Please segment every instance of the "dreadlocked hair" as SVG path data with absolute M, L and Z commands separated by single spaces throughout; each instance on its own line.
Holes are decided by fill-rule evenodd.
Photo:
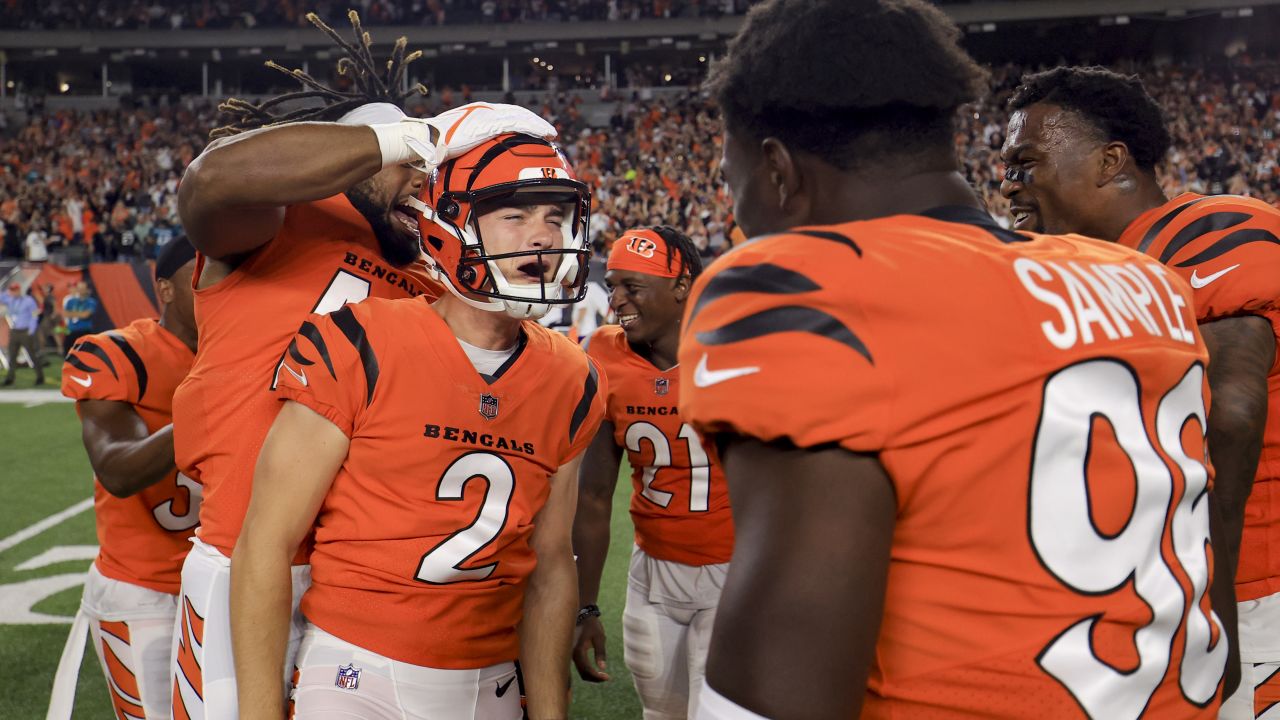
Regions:
M 673 227 L 664 225 L 649 228 L 665 240 L 667 244 L 673 251 L 667 253 L 667 268 L 671 268 L 673 261 L 673 256 L 679 256 L 683 273 L 688 275 L 691 280 L 696 279 L 701 273 L 703 269 L 702 259 L 693 241 L 689 236 Z
M 348 42 L 314 13 L 305 15 L 309 21 L 333 40 L 346 53 L 337 61 L 337 74 L 351 76 L 356 88 L 351 91 L 341 91 L 324 85 L 300 69 L 288 69 L 271 60 L 265 62 L 266 66 L 290 76 L 301 84 L 304 89 L 275 97 L 256 104 L 237 98 L 230 98 L 218 106 L 219 111 L 232 117 L 230 123 L 213 129 L 209 135 L 213 139 L 235 135 L 246 131 L 303 121 L 332 121 L 366 103 L 383 102 L 399 105 L 414 93 L 425 95 L 427 90 L 420 82 L 405 92 L 396 90 L 403 82 L 408 65 L 422 56 L 421 50 L 406 54 L 407 38 L 398 38 L 382 73 L 371 52 L 372 38 L 364 29 L 356 10 L 349 10 L 348 17 L 352 26 L 354 41 Z M 323 104 L 280 112 L 282 106 L 295 101 L 320 98 Z

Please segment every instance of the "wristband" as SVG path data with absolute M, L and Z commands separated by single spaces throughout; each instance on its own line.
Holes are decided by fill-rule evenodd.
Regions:
M 587 617 L 594 617 L 598 618 L 601 616 L 601 612 L 597 605 L 593 604 L 589 604 L 582 607 L 578 612 L 576 621 L 576 625 L 581 625 Z
M 431 126 L 423 122 L 399 121 L 397 122 L 371 124 L 367 126 L 373 131 L 376 137 L 382 157 L 382 167 L 385 168 L 413 161 L 421 163 L 424 159 L 421 154 L 410 146 L 408 139 L 412 139 L 434 149 L 435 144 L 431 137 Z

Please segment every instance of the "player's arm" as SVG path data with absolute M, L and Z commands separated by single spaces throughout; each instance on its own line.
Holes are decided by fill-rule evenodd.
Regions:
M 290 623 L 292 588 L 289 564 L 310 527 L 348 451 L 349 438 L 330 421 L 300 403 L 288 401 L 277 416 L 258 456 L 249 508 L 232 559 L 231 584 L 232 637 L 241 718 L 278 720 L 284 716 L 282 674 Z
M 1212 604 L 1226 630 L 1230 642 L 1225 697 L 1238 683 L 1239 653 L 1234 581 L 1238 564 L 1245 508 L 1257 470 L 1267 416 L 1268 395 L 1267 376 L 1275 360 L 1276 349 L 1273 329 L 1267 320 L 1253 315 L 1222 319 L 1202 324 L 1199 328 L 1211 355 L 1208 374 L 1212 400 L 1208 416 L 1207 440 L 1215 475 L 1210 507 L 1215 573 L 1210 595 Z
M 580 456 L 560 467 L 550 480 L 550 495 L 537 516 L 530 542 L 537 559 L 537 565 L 529 577 L 524 597 L 524 616 L 519 624 L 520 658 L 530 720 L 562 720 L 568 717 L 568 664 L 576 610 L 577 590 L 572 538 L 579 469 L 582 460 Z
M 250 252 L 274 237 L 283 223 L 285 206 L 330 197 L 375 174 L 384 166 L 376 134 L 367 126 L 326 123 L 296 123 L 247 133 L 214 143 L 188 166 L 179 189 L 179 213 L 186 231 L 196 249 L 217 260 Z
M 1243 523 L 1243 510 L 1251 491 L 1259 460 L 1267 414 L 1268 397 L 1267 376 L 1277 357 L 1273 330 L 1266 318 L 1246 316 L 1218 320 L 1201 325 L 1200 329 L 1210 355 L 1208 375 L 1212 399 L 1208 417 L 1208 442 L 1215 473 L 1214 496 L 1222 512 L 1230 566 L 1226 566 L 1228 577 L 1234 577 Z
M 706 674 L 708 686 L 735 704 L 774 720 L 797 718 L 845 718 L 858 717 L 880 625 L 896 510 L 893 486 L 876 456 L 854 454 L 839 448 L 804 450 L 734 436 L 721 450 L 734 513 L 735 545 L 712 636 Z
M 579 608 L 597 604 L 601 578 L 609 547 L 612 504 L 623 450 L 615 443 L 613 422 L 604 421 L 584 454 L 578 479 L 579 489 L 576 512 L 573 523 L 573 549 L 577 556 Z M 598 617 L 587 615 L 579 625 L 573 649 L 573 660 L 579 674 L 585 681 L 598 682 L 610 679 L 606 670 L 606 639 L 602 623 Z M 594 664 L 588 655 L 594 652 Z
M 79 400 L 77 405 L 81 419 L 83 443 L 96 476 L 104 488 L 114 496 L 123 498 L 133 495 L 165 478 L 175 467 L 172 425 L 167 425 L 153 433 L 149 432 L 143 420 L 129 403 L 111 400 Z

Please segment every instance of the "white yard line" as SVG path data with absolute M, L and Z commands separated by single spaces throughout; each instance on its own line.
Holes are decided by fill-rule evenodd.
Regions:
M 65 403 L 73 402 L 70 398 L 64 397 L 58 389 L 25 389 L 23 390 L 8 390 L 0 391 L 0 404 L 19 404 L 29 407 L 52 403 Z
M 39 534 L 92 507 L 94 502 L 92 497 L 85 499 L 66 509 L 45 518 L 17 532 L 10 536 L 0 540 L 0 553 L 5 551 Z

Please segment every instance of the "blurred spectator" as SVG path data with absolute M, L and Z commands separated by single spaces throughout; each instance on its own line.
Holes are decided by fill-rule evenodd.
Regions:
M 288 0 L 176 0 L 162 3 L 157 0 L 9 0 L 0 4 L 0 27 L 33 30 L 85 29 L 136 30 L 168 30 L 210 28 L 241 29 L 273 27 L 296 27 L 305 25 L 304 13 L 311 9 L 331 23 L 342 18 L 348 6 L 358 10 L 368 26 L 403 24 L 415 25 L 472 24 L 483 22 L 540 22 L 711 17 L 744 13 L 756 0 L 432 0 L 409 2 L 390 0 L 351 0 L 345 3 L 320 3 L 314 7 Z
M 41 357 L 49 353 L 61 356 L 59 344 L 57 337 L 57 329 L 61 323 L 61 319 L 54 296 L 55 288 L 53 284 L 45 284 L 42 288 L 42 296 L 41 305 L 37 328 L 36 346 Z M 43 364 L 43 358 L 39 361 Z
M 98 302 L 91 294 L 86 283 L 82 281 L 75 285 L 72 292 L 63 300 L 62 314 L 66 322 L 67 334 L 64 339 L 63 355 L 67 354 L 70 350 L 81 337 L 92 332 L 92 317 L 98 306 Z
M 8 293 L 0 297 L 0 302 L 5 308 L 10 326 L 7 353 L 8 367 L 3 385 L 13 385 L 20 352 L 25 349 L 34 367 L 36 374 L 36 385 L 44 385 L 43 365 L 39 360 L 39 349 L 37 345 L 37 336 L 39 307 L 34 299 L 28 294 L 23 293 L 21 284 L 13 281 L 8 288 Z

